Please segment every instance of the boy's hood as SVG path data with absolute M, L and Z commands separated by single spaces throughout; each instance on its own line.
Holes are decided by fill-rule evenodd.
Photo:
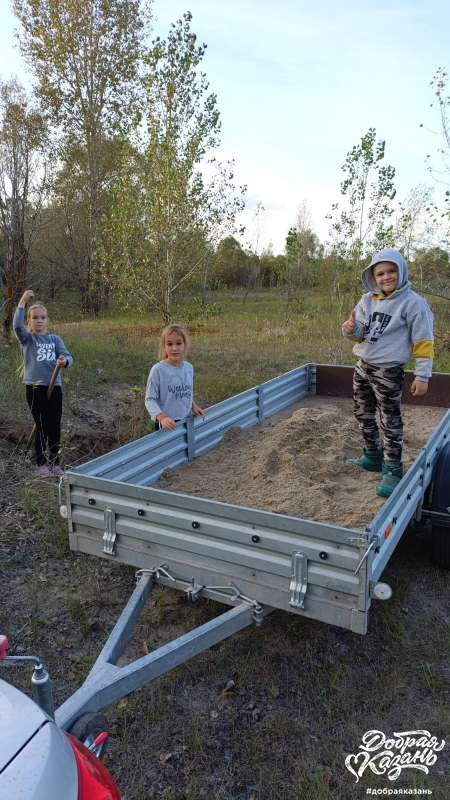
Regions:
M 362 271 L 362 283 L 366 289 L 377 294 L 381 294 L 375 281 L 372 271 L 373 266 L 381 262 L 385 261 L 394 263 L 398 267 L 399 277 L 398 283 L 396 291 L 409 285 L 408 276 L 408 268 L 406 262 L 400 252 L 393 248 L 385 248 L 374 255 L 369 265 Z

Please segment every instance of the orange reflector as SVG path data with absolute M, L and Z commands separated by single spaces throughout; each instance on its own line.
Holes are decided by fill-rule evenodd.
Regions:
M 392 531 L 392 526 L 390 526 L 386 528 L 384 534 L 384 539 L 388 539 Z

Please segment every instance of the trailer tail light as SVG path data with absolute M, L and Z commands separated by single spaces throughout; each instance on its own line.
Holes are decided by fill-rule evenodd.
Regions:
M 77 766 L 78 776 L 78 800 L 121 800 L 120 795 L 104 765 L 80 742 L 69 734 L 65 734 L 73 751 Z

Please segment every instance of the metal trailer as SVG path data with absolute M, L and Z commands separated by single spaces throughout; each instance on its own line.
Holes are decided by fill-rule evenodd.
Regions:
M 68 520 L 70 549 L 137 567 L 137 586 L 83 686 L 56 711 L 56 720 L 63 729 L 71 729 L 79 717 L 98 711 L 252 623 L 259 624 L 270 610 L 280 609 L 366 634 L 372 598 L 389 599 L 391 588 L 378 580 L 410 521 L 431 521 L 438 542 L 437 555 L 449 567 L 450 513 L 450 415 L 448 411 L 399 484 L 364 531 L 258 510 L 152 488 L 162 472 L 197 458 L 217 444 L 230 427 L 248 428 L 312 395 L 350 397 L 352 368 L 307 364 L 208 408 L 205 418 L 189 418 L 173 431 L 152 433 L 65 473 L 60 485 L 60 511 Z M 232 607 L 228 611 L 192 631 L 125 666 L 116 666 L 152 589 L 159 584 L 182 590 L 192 602 L 203 596 Z M 434 375 L 429 393 L 422 404 L 450 407 L 450 375 Z M 405 394 L 405 402 L 418 402 Z

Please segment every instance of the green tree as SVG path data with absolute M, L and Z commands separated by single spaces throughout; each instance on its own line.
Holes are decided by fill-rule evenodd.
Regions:
M 349 266 L 352 281 L 366 257 L 375 250 L 393 244 L 394 232 L 392 217 L 394 210 L 392 203 L 396 193 L 394 184 L 395 168 L 384 164 L 385 152 L 385 140 L 376 140 L 376 128 L 371 128 L 348 153 L 343 166 L 344 179 L 341 183 L 342 207 L 337 203 L 333 204 L 331 214 L 327 216 L 331 221 L 331 250 Z
M 111 174 L 102 155 L 106 142 L 126 130 L 137 109 L 140 64 L 143 51 L 143 39 L 149 17 L 149 5 L 138 0 L 13 0 L 14 9 L 22 27 L 20 39 L 22 51 L 38 80 L 37 93 L 59 135 L 59 158 L 65 168 L 69 162 L 74 170 L 83 176 L 80 186 L 82 203 L 86 210 L 83 259 L 84 301 L 85 308 L 98 312 L 102 304 L 103 291 L 98 259 L 100 219 L 104 209 L 104 200 Z
M 128 158 L 114 187 L 114 203 L 104 220 L 105 242 L 103 260 L 105 272 L 125 303 L 130 298 L 158 309 L 165 321 L 170 319 L 172 302 L 176 292 L 202 272 L 205 260 L 210 258 L 210 247 L 228 229 L 233 228 L 236 215 L 243 207 L 242 193 L 235 193 L 232 164 L 216 165 L 213 153 L 219 144 L 220 118 L 215 94 L 208 92 L 209 86 L 205 74 L 199 70 L 207 45 L 198 45 L 195 34 L 191 30 L 191 16 L 188 12 L 172 26 L 165 40 L 156 39 L 146 59 L 148 72 L 145 78 L 147 131 L 141 153 Z
M 316 234 L 311 229 L 311 215 L 307 204 L 303 201 L 298 210 L 296 224 L 290 228 L 286 238 L 285 248 L 287 267 L 286 281 L 288 290 L 288 296 L 290 300 L 302 287 L 312 286 L 317 278 L 317 270 L 318 264 L 323 255 L 323 248 Z
M 54 300 L 63 291 L 70 291 L 78 295 L 83 289 L 83 264 L 81 260 L 85 245 L 82 226 L 77 224 L 74 231 L 69 228 L 73 207 L 69 212 L 59 201 L 57 197 L 53 196 L 50 202 L 43 207 L 40 217 L 40 224 L 35 236 L 29 262 L 29 282 L 41 296 Z M 79 236 L 79 240 L 72 240 L 75 235 Z
M 275 256 L 271 248 L 269 248 L 261 253 L 260 258 L 260 275 L 261 285 L 266 288 L 271 288 L 282 285 L 285 281 L 287 272 L 286 255 L 279 255 Z
M 6 300 L 3 311 L 3 336 L 7 342 L 10 336 L 13 306 L 23 292 L 27 278 L 29 256 L 33 238 L 37 229 L 42 202 L 47 186 L 46 152 L 48 143 L 46 123 L 41 113 L 33 107 L 20 84 L 14 79 L 0 85 L 0 224 L 6 246 L 3 280 L 6 292 Z
M 216 250 L 214 269 L 214 277 L 217 284 L 222 284 L 228 287 L 243 287 L 247 285 L 252 267 L 251 259 L 234 236 L 228 236 L 219 243 Z
M 438 296 L 444 296 L 448 299 L 450 283 L 450 264 L 448 251 L 440 247 L 436 246 L 428 248 L 420 249 L 416 251 L 412 265 L 412 275 L 419 283 L 421 291 L 427 291 Z
M 89 235 L 91 217 L 89 164 L 84 146 L 74 143 L 65 149 L 64 160 L 53 184 L 53 209 L 58 230 L 63 232 L 63 238 L 57 237 L 58 251 L 57 258 L 65 268 L 67 285 L 74 285 L 79 293 L 81 308 L 89 310 L 99 310 L 92 303 L 91 292 L 94 278 L 91 267 L 90 249 L 92 241 Z M 98 175 L 102 176 L 98 211 L 105 214 L 111 202 L 111 186 L 117 173 L 118 166 L 130 149 L 125 138 L 117 136 L 111 138 L 104 137 L 98 156 L 96 168 Z M 100 291 L 101 304 L 106 304 L 109 296 L 110 287 L 100 274 L 98 281 L 102 280 Z M 102 230 L 100 221 L 95 253 L 96 263 L 101 249 L 101 238 Z M 53 240 L 48 243 L 50 251 L 54 251 Z M 56 254 L 49 254 L 50 259 Z

